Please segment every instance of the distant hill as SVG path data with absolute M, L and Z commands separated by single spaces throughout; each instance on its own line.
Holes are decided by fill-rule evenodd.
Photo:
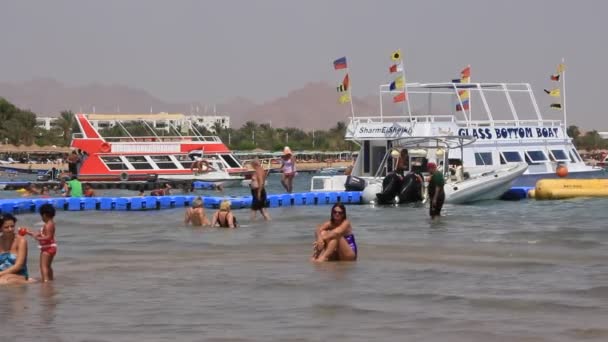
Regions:
M 143 90 L 121 85 L 110 85 L 94 84 L 73 87 L 67 86 L 53 79 L 42 78 L 24 82 L 6 83 L 0 82 L 0 95 L 21 108 L 31 110 L 40 116 L 57 116 L 61 111 L 66 110 L 91 112 L 92 106 L 98 113 L 112 113 L 117 112 L 128 113 L 171 112 L 192 113 L 198 105 L 199 113 L 203 112 L 204 104 L 198 102 L 186 103 L 171 103 L 165 102 Z M 244 97 L 236 97 L 216 106 L 218 113 L 225 113 L 231 117 L 233 128 L 238 128 L 247 121 L 254 121 L 260 123 L 271 123 L 273 127 L 296 127 L 306 129 L 327 129 L 339 121 L 346 121 L 350 113 L 350 106 L 338 104 L 335 88 L 325 83 L 315 82 L 290 92 L 285 96 L 259 105 Z M 371 96 L 364 99 L 355 98 L 354 103 L 357 113 L 372 113 L 378 109 Z

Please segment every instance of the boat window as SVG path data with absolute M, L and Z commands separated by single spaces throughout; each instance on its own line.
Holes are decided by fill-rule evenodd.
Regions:
M 171 159 L 169 156 L 165 155 L 152 155 L 148 157 L 157 165 L 159 169 L 177 169 L 178 167 Z
M 103 156 L 105 157 L 100 157 L 101 159 L 110 170 L 127 170 L 128 168 L 123 162 L 120 157 L 116 156 Z
M 232 155 L 227 154 L 223 154 L 219 156 L 232 168 L 240 168 L 241 166 L 235 159 Z
M 126 158 L 128 162 L 132 165 L 134 169 L 139 170 L 148 170 L 153 169 L 153 168 L 144 156 L 127 156 Z
M 536 164 L 544 162 L 548 160 L 544 152 L 542 151 L 536 150 L 532 150 L 534 151 L 527 151 L 525 152 L 526 158 L 526 162 L 529 164 Z
M 568 158 L 563 150 L 550 150 L 550 156 L 553 161 L 568 161 Z
M 583 162 L 583 160 L 576 150 L 574 149 L 572 149 L 572 151 L 576 157 L 580 162 Z
M 508 163 L 513 162 L 513 163 L 517 162 L 521 162 L 523 161 L 520 153 L 516 151 L 502 151 L 504 152 L 500 152 L 501 158 L 501 164 L 505 164 Z M 503 158 L 505 162 L 503 163 Z
M 479 153 L 475 153 L 475 157 L 476 165 L 493 165 L 492 154 L 491 152 L 481 152 Z

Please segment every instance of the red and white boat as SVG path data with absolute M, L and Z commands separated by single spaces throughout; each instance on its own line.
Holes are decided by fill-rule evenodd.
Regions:
M 75 116 L 81 132 L 73 135 L 71 147 L 86 152 L 87 156 L 82 159 L 78 177 L 82 181 L 143 181 L 160 179 L 175 180 L 190 180 L 216 182 L 221 182 L 226 186 L 240 184 L 245 177 L 251 174 L 231 152 L 219 137 L 198 135 L 194 136 L 157 136 L 132 136 L 124 126 L 120 125 L 127 133 L 127 137 L 102 137 L 85 115 L 80 113 Z M 192 172 L 192 164 L 197 157 L 202 157 L 214 169 L 210 172 L 196 173 Z M 144 121 L 141 125 L 148 125 Z

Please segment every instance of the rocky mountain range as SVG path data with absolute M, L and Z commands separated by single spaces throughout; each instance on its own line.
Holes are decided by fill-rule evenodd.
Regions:
M 166 102 L 141 89 L 120 85 L 104 85 L 95 83 L 87 85 L 72 87 L 53 79 L 42 78 L 18 83 L 0 82 L 0 95 L 21 108 L 31 110 L 39 116 L 58 116 L 61 111 L 68 110 L 75 112 L 92 112 L 93 106 L 96 113 L 134 113 L 165 112 L 204 115 L 204 107 L 209 111 L 211 106 L 198 102 L 186 103 L 172 103 Z M 260 104 L 243 97 L 236 97 L 224 103 L 217 104 L 215 108 L 220 115 L 230 115 L 233 128 L 238 128 L 248 121 L 254 121 L 260 123 L 269 123 L 274 127 L 298 127 L 306 130 L 315 129 L 327 129 L 339 121 L 346 121 L 350 115 L 350 105 L 337 103 L 338 95 L 334 87 L 322 82 L 314 82 L 292 91 L 285 96 Z M 377 99 L 369 97 L 367 98 L 354 98 L 354 103 L 357 113 L 361 115 L 377 112 Z

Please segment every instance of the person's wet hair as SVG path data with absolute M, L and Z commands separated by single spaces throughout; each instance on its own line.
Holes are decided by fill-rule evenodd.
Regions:
M 17 218 L 11 214 L 9 213 L 4 214 L 0 215 L 0 227 L 7 221 L 11 221 L 11 220 L 15 223 L 17 222 Z
M 334 211 L 337 207 L 338 208 L 342 210 L 342 218 L 344 221 L 347 217 L 345 206 L 340 202 L 338 202 L 332 206 L 331 213 L 330 212 L 331 217 L 330 220 L 332 224 L 335 224 L 336 222 L 334 218 Z
M 46 215 L 46 216 L 51 218 L 55 217 L 56 211 L 53 205 L 49 203 L 48 203 L 41 205 L 39 209 L 39 214 L 42 216 Z

